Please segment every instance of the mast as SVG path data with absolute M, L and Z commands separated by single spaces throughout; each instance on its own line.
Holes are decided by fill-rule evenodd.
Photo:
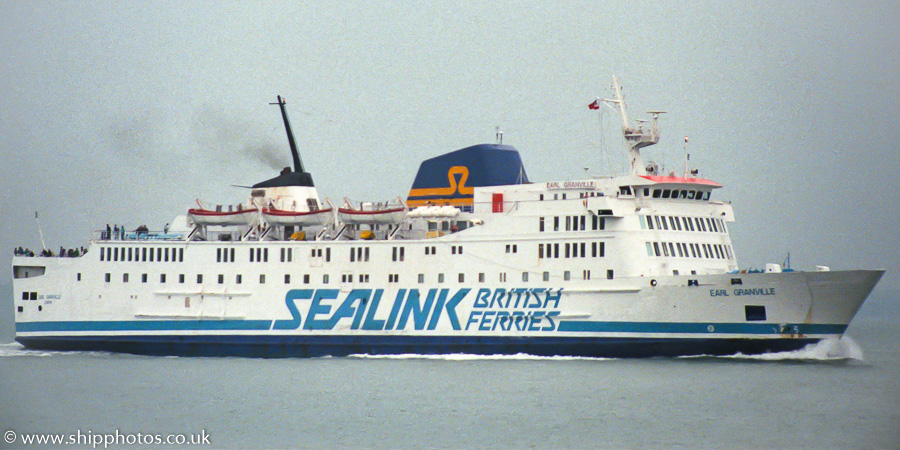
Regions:
M 294 171 L 298 173 L 303 173 L 304 171 L 303 167 L 288 118 L 285 106 L 286 102 L 284 98 L 279 95 L 277 97 L 277 103 L 269 103 L 279 105 L 282 115 L 293 160 L 294 167 Z
M 268 180 L 253 185 L 252 188 L 258 188 L 288 186 L 299 186 L 314 187 L 314 183 L 311 175 L 304 170 L 285 108 L 286 100 L 278 94 L 276 103 L 269 103 L 273 105 L 279 105 L 281 112 L 293 160 L 294 172 L 287 167 L 277 176 Z
M 622 120 L 622 128 L 626 146 L 626 151 L 630 161 L 632 175 L 647 175 L 647 171 L 640 153 L 640 149 L 647 146 L 653 145 L 659 142 L 659 131 L 657 122 L 659 115 L 665 113 L 665 111 L 647 111 L 651 115 L 652 121 L 649 128 L 644 126 L 647 121 L 638 120 L 638 126 L 632 126 L 628 116 L 626 105 L 619 85 L 615 76 L 613 78 L 613 88 L 616 99 L 600 99 L 609 105 L 614 104 L 618 107 L 618 111 Z

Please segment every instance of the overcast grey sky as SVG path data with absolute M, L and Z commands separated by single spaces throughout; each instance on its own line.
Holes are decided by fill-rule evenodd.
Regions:
M 0 264 L 8 268 L 13 246 L 40 247 L 33 211 L 39 211 L 49 247 L 86 245 L 90 231 L 112 223 L 159 228 L 200 198 L 212 202 L 238 202 L 248 194 L 230 184 L 251 184 L 272 176 L 290 158 L 277 109 L 267 104 L 284 95 L 303 158 L 323 197 L 383 200 L 406 195 L 421 159 L 474 144 L 493 141 L 496 125 L 505 131 L 504 143 L 518 147 L 532 181 L 556 180 L 624 171 L 625 164 L 611 113 L 600 121 L 586 104 L 609 93 L 610 76 L 618 75 L 634 117 L 651 108 L 669 111 L 662 119 L 663 141 L 644 154 L 674 170 L 683 164 L 682 138 L 689 135 L 692 160 L 704 176 L 726 185 L 715 196 L 734 202 L 737 220 L 731 227 L 739 262 L 745 267 L 781 261 L 789 250 L 796 268 L 888 268 L 880 289 L 898 289 L 900 214 L 898 162 L 900 83 L 896 74 L 900 63 L 900 7 L 896 1 L 850 2 L 514 2 L 74 2 L 0 1 L 0 150 L 3 227 Z M 9 283 L 9 270 L 4 270 L 0 283 Z

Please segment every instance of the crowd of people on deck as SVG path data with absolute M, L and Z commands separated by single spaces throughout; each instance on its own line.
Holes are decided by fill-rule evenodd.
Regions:
M 46 249 L 42 249 L 38 254 L 38 256 L 47 257 L 80 257 L 87 253 L 87 249 L 83 247 L 66 249 L 61 246 L 58 252 L 54 253 L 52 250 Z M 14 256 L 27 256 L 31 257 L 35 256 L 35 252 L 29 249 L 21 247 L 14 248 Z
M 21 256 L 66 257 L 80 257 L 87 253 L 87 249 L 83 247 L 67 249 L 61 246 L 58 252 L 54 252 L 48 249 L 43 249 L 37 254 L 31 250 L 20 246 L 14 249 L 14 256 Z M 101 231 L 101 240 L 126 240 L 126 231 L 125 225 L 115 225 L 112 227 L 107 223 L 105 231 Z M 149 228 L 145 225 L 140 225 L 133 232 L 136 236 L 140 237 L 149 233 Z M 168 233 L 169 227 L 168 222 L 164 228 L 164 233 Z

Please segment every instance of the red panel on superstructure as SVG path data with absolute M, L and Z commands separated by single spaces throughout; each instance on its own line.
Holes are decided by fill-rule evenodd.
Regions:
M 492 213 L 498 213 L 503 212 L 503 193 L 492 193 Z
M 688 178 L 669 176 L 662 176 L 640 175 L 640 177 L 659 183 L 682 184 L 697 184 L 717 187 L 721 187 L 721 185 L 715 182 L 709 180 L 696 178 Z

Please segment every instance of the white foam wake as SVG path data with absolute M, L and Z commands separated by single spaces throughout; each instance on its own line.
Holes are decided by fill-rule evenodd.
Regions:
M 828 338 L 795 351 L 791 351 L 753 355 L 737 354 L 725 358 L 771 361 L 856 361 L 860 362 L 864 361 L 864 355 L 862 350 L 849 336 L 843 336 L 840 338 Z
M 507 355 L 500 354 L 492 355 L 466 354 L 462 353 L 455 353 L 451 354 L 406 354 L 384 355 L 356 354 L 347 356 L 351 358 L 374 359 L 389 359 L 406 360 L 415 359 L 436 360 L 459 361 L 500 360 L 506 361 L 515 360 L 569 361 L 581 360 L 590 361 L 612 360 L 610 358 L 581 357 L 567 356 L 539 356 L 522 353 Z

